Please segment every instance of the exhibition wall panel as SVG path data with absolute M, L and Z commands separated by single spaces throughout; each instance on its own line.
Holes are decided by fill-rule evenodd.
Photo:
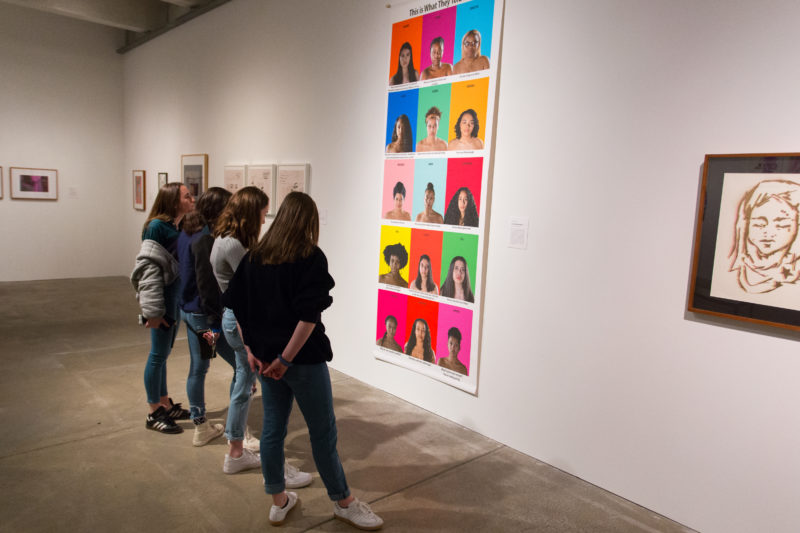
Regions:
M 0 7 L 0 162 L 3 169 L 3 196 L 0 200 L 0 240 L 3 258 L 0 262 L 0 281 L 119 275 L 130 261 L 123 256 L 118 234 L 124 223 L 124 212 L 131 209 L 131 168 L 122 167 L 122 60 L 114 50 L 120 43 L 122 31 L 3 3 Z M 57 201 L 15 200 L 10 198 L 9 170 L 11 166 L 58 170 Z

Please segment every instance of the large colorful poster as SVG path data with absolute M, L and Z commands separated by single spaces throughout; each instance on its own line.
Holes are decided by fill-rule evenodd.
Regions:
M 396 18 L 392 23 L 389 51 L 384 163 L 381 176 L 380 225 L 375 352 L 376 358 L 413 370 L 472 393 L 477 390 L 484 246 L 491 153 L 498 56 L 502 0 L 440 0 L 391 6 Z

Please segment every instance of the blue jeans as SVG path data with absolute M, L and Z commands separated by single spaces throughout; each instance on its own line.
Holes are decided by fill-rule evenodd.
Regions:
M 182 312 L 182 317 L 187 325 L 187 337 L 190 354 L 190 365 L 186 388 L 189 401 L 191 419 L 195 420 L 204 417 L 206 413 L 204 395 L 205 379 L 211 360 L 204 360 L 201 356 L 201 343 L 208 343 L 195 332 L 212 328 L 212 318 L 205 314 Z M 221 334 L 216 343 L 217 354 L 235 369 L 235 358 L 233 350 Z M 231 391 L 233 386 L 232 382 Z
M 277 494 L 285 490 L 284 475 L 284 443 L 293 400 L 295 398 L 307 424 L 315 464 L 331 501 L 346 499 L 350 493 L 336 447 L 337 443 L 337 433 L 330 379 L 327 364 L 320 363 L 309 365 L 296 365 L 289 368 L 280 381 L 259 375 L 262 384 L 263 426 L 260 446 L 262 470 L 267 494 Z
M 236 318 L 232 310 L 228 308 L 224 308 L 222 319 L 222 332 L 228 344 L 235 353 L 235 374 L 230 396 L 230 404 L 226 423 L 225 436 L 229 441 L 242 441 L 244 437 L 250 404 L 250 395 L 256 376 L 252 371 L 248 363 L 246 350 L 237 328 Z
M 176 281 L 164 288 L 165 316 L 175 320 L 175 324 L 165 331 L 159 328 L 150 328 L 151 348 L 144 371 L 144 383 L 148 404 L 159 404 L 161 397 L 168 396 L 167 381 L 166 361 L 171 351 L 178 329 L 178 293 L 180 286 L 180 282 Z M 149 319 L 158 317 L 145 317 Z

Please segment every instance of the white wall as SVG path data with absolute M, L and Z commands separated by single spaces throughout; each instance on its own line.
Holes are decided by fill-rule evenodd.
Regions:
M 117 275 L 127 269 L 131 259 L 123 254 L 118 232 L 124 225 L 119 213 L 131 208 L 131 171 L 122 166 L 122 59 L 115 52 L 123 32 L 3 3 L 0 7 L 0 164 L 3 168 L 3 198 L 0 202 L 0 281 Z M 59 201 L 10 200 L 9 171 L 10 166 L 58 169 Z
M 221 185 L 224 164 L 256 162 L 310 162 L 313 194 L 329 217 L 321 238 L 337 282 L 333 308 L 324 316 L 335 347 L 334 367 L 703 532 L 796 531 L 800 520 L 796 502 L 800 489 L 800 397 L 797 335 L 696 317 L 685 312 L 702 160 L 705 153 L 776 152 L 797 150 L 800 83 L 795 22 L 800 16 L 800 5 L 792 1 L 602 0 L 507 0 L 502 58 L 478 396 L 473 396 L 372 358 L 379 210 L 390 10 L 373 0 L 343 2 L 236 0 L 124 56 L 124 157 L 116 171 L 125 234 L 123 275 L 135 252 L 144 215 L 131 211 L 127 177 L 132 167 L 148 170 L 148 206 L 154 197 L 157 171 L 179 177 L 180 153 L 209 153 L 212 185 Z M 530 249 L 523 251 L 506 248 L 508 216 L 531 217 Z

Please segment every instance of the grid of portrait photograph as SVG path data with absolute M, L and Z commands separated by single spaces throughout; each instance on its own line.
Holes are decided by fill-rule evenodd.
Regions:
M 477 333 L 483 231 L 486 223 L 482 209 L 488 175 L 486 164 L 489 152 L 495 83 L 492 42 L 496 7 L 495 0 L 469 0 L 393 23 L 389 59 L 383 169 L 380 205 L 380 240 L 378 252 L 378 296 L 375 332 L 376 356 L 471 391 L 476 389 L 477 349 L 473 341 Z

